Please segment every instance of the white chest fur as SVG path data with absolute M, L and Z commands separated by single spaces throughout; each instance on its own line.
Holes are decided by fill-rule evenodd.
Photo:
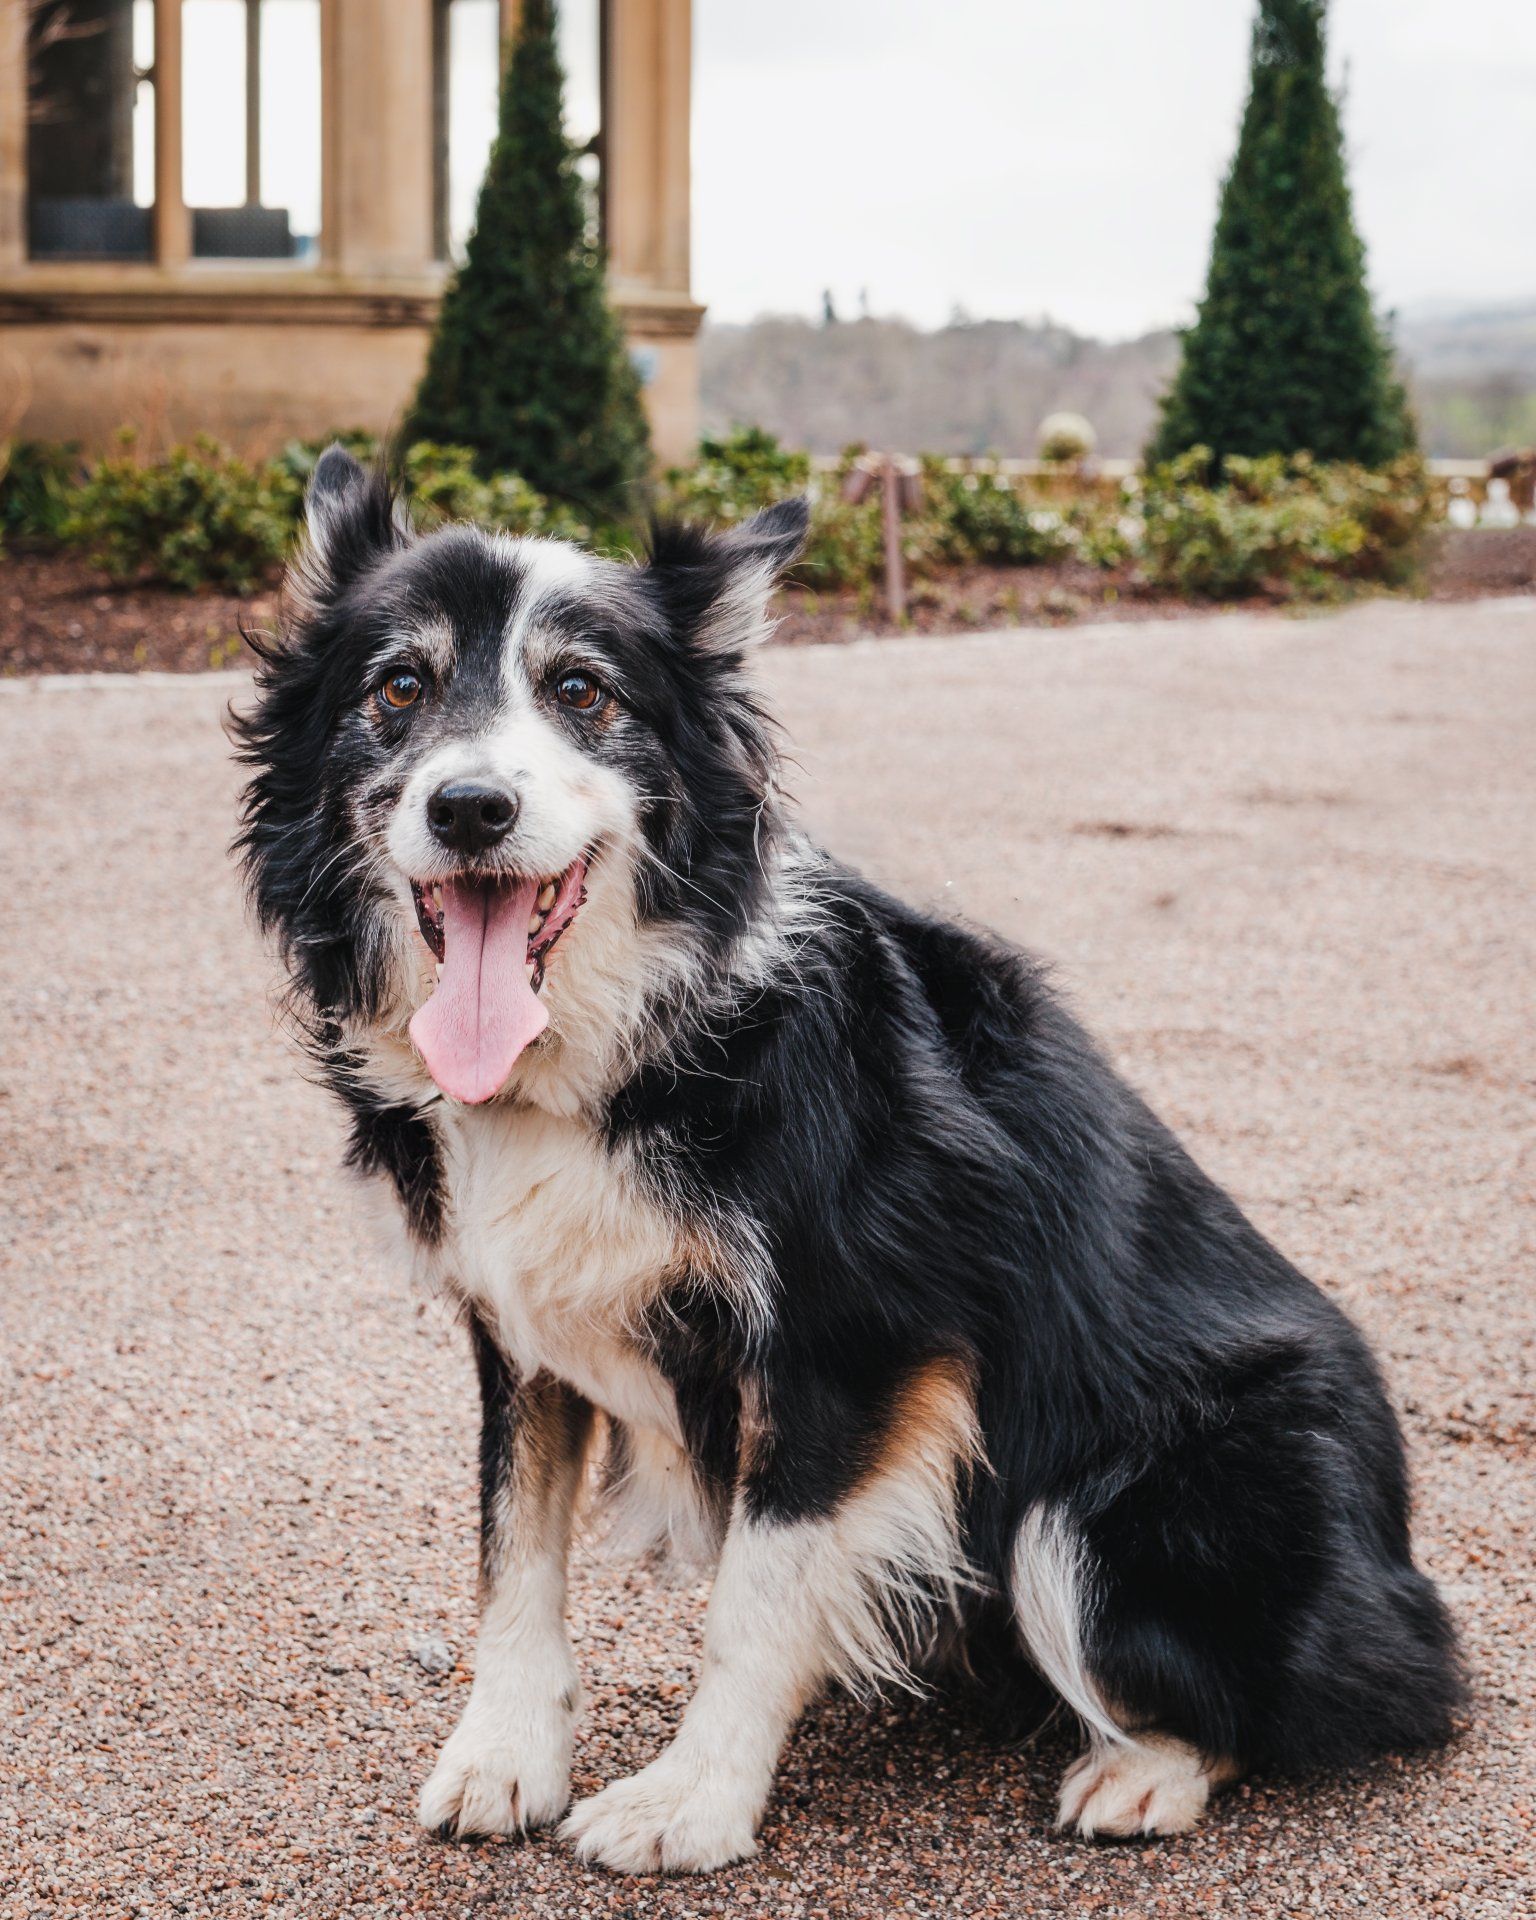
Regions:
M 611 1416 L 677 1442 L 681 1438 L 674 1395 L 632 1335 L 646 1308 L 683 1267 L 680 1227 L 657 1207 L 623 1163 L 582 1120 L 520 1106 L 476 1110 L 446 1109 L 440 1122 L 449 1190 L 449 1228 L 438 1257 L 446 1279 L 491 1321 L 507 1353 L 524 1373 L 545 1370 L 566 1381 Z

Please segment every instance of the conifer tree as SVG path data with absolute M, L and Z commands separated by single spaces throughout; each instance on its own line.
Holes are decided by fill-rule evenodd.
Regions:
M 1366 282 L 1364 250 L 1353 221 L 1338 109 L 1325 75 L 1325 0 L 1260 0 L 1252 45 L 1250 92 L 1234 160 L 1222 192 L 1206 292 L 1147 454 L 1149 461 L 1166 460 L 1199 443 L 1219 456 L 1311 451 L 1317 458 L 1379 466 L 1414 445 L 1414 429 L 1402 387 L 1394 374 L 1390 341 L 1373 311 Z
M 445 294 L 426 366 L 406 428 L 408 437 L 470 446 L 481 472 L 514 471 L 537 490 L 608 520 L 632 519 L 643 506 L 642 490 L 649 468 L 648 431 L 637 377 L 607 295 L 604 258 L 589 220 L 589 198 L 563 125 L 563 77 L 558 56 L 554 0 L 524 0 L 518 36 L 502 79 L 498 130 L 485 173 L 465 260 Z

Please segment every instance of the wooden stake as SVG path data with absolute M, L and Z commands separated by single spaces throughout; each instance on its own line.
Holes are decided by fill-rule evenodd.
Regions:
M 901 504 L 898 465 L 894 457 L 886 456 L 881 465 L 882 511 L 885 557 L 885 589 L 889 618 L 898 625 L 904 623 L 906 616 L 906 597 L 900 523 Z

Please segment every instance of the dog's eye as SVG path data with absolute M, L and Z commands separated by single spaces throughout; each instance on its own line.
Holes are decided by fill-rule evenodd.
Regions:
M 582 671 L 572 671 L 562 676 L 556 684 L 556 697 L 561 705 L 583 712 L 593 712 L 602 704 L 606 696 L 603 689 L 594 677 Z
M 394 673 L 384 680 L 378 691 L 378 698 L 389 709 L 397 711 L 410 707 L 419 699 L 423 689 L 420 677 L 414 672 L 403 670 Z

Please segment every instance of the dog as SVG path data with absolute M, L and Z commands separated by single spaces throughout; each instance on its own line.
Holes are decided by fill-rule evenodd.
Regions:
M 809 842 L 782 792 L 776 733 L 750 678 L 776 582 L 804 546 L 806 504 L 776 504 L 727 533 L 663 526 L 642 564 L 454 525 L 418 537 L 384 479 L 332 447 L 316 466 L 280 635 L 264 644 L 253 706 L 235 722 L 250 774 L 238 844 L 258 920 L 281 944 L 306 1040 L 350 1118 L 349 1164 L 393 1192 L 417 1273 L 463 1307 L 481 1386 L 481 1613 L 472 1692 L 419 1801 L 423 1825 L 447 1836 L 509 1833 L 559 1821 L 581 1857 L 624 1872 L 716 1869 L 751 1854 L 781 1750 L 803 1707 L 829 1682 L 861 1694 L 987 1663 L 1074 1715 L 1085 1745 L 1060 1786 L 1058 1824 L 1085 1836 L 1175 1835 L 1194 1825 L 1213 1792 L 1254 1768 L 1309 1769 L 1449 1739 L 1464 1698 L 1453 1628 L 1411 1553 L 1404 1447 L 1374 1362 L 1353 1324 L 1266 1241 L 1114 1072 L 1022 953 L 893 900 Z M 592 1488 L 636 1549 L 710 1555 L 715 1567 L 698 1688 L 662 1757 L 567 1810 L 579 1683 L 563 1614 L 573 1517 Z

